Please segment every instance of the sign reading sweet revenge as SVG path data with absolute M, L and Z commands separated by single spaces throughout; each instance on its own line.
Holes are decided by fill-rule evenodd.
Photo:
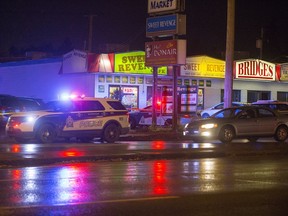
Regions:
M 117 73 L 121 73 L 140 74 L 152 74 L 153 72 L 153 68 L 151 67 L 147 67 L 145 64 L 145 52 L 141 51 L 137 51 L 139 52 L 132 52 L 115 54 L 115 61 L 114 72 Z M 161 75 L 167 75 L 167 67 L 159 67 L 158 70 L 158 74 Z

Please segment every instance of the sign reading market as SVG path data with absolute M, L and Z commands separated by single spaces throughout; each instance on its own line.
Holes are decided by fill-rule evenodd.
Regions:
M 276 65 L 262 60 L 256 59 L 248 59 L 246 60 L 235 61 L 234 64 L 234 74 L 236 79 L 243 79 L 260 80 L 271 81 L 275 81 L 276 75 Z
M 148 0 L 148 12 L 149 14 L 162 13 L 167 13 L 176 12 L 180 10 L 180 5 L 181 1 L 179 0 Z
M 121 53 L 115 54 L 115 58 L 114 71 L 116 73 L 120 73 L 139 74 L 153 74 L 153 68 L 151 67 L 147 67 L 145 64 L 145 52 L 141 51 L 136 51 L 138 52 L 133 52 Z M 158 70 L 158 74 L 161 75 L 167 75 L 167 67 L 159 67 Z

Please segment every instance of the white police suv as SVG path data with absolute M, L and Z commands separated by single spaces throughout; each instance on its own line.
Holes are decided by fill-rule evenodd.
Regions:
M 52 143 L 58 138 L 78 138 L 84 141 L 92 140 L 94 138 L 100 138 L 104 141 L 112 143 L 118 140 L 120 135 L 127 134 L 129 131 L 129 116 L 127 111 L 120 101 L 107 98 L 90 98 L 85 97 L 66 100 L 53 101 L 48 103 L 45 111 L 25 112 L 15 114 L 9 117 L 6 127 L 6 132 L 9 137 L 21 142 L 30 140 L 35 138 L 42 143 Z

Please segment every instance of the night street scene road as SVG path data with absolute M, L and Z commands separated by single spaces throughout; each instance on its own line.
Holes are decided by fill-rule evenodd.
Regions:
M 0 216 L 195 216 L 286 216 L 288 211 L 288 87 L 288 15 L 287 11 L 288 1 L 278 0 L 120 0 L 95 1 L 55 0 L 46 1 L 32 0 L 0 0 Z
M 132 135 L 123 137 L 121 141 L 112 144 L 95 141 L 91 143 L 74 142 L 46 144 L 28 143 L 24 144 L 7 141 L 0 145 L 0 182 L 1 200 L 0 205 L 1 215 L 156 215 L 276 215 L 286 215 L 288 190 L 287 184 L 288 176 L 287 162 L 288 143 L 278 143 L 271 138 L 261 139 L 256 143 L 252 143 L 244 139 L 234 141 L 228 145 L 216 140 L 209 143 L 196 143 L 192 141 L 167 138 L 159 139 L 159 133 L 154 141 L 143 141 L 154 136 L 136 132 Z

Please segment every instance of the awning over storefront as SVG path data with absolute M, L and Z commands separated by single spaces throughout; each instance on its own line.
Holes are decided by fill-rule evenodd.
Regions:
M 88 53 L 77 50 L 72 50 L 72 51 L 64 55 L 62 67 L 60 73 L 93 73 L 97 72 L 110 73 L 136 74 L 153 75 L 153 68 L 145 66 L 145 51 L 138 51 L 119 53 L 102 54 Z M 288 63 L 276 64 L 257 59 L 246 59 L 234 61 L 233 71 L 235 79 L 267 81 L 281 81 L 288 82 Z M 203 55 L 199 56 L 186 57 L 186 64 L 180 67 L 180 76 L 187 77 L 216 78 L 225 79 L 225 61 L 207 56 Z M 171 76 L 173 73 L 173 68 L 165 66 L 166 67 L 157 67 L 158 73 L 160 75 L 166 75 Z
M 87 72 L 87 53 L 83 51 L 76 50 L 72 50 L 72 51 L 64 55 L 63 58 L 62 73 L 66 74 L 67 73 L 80 73 Z
M 108 54 L 99 54 L 89 53 L 88 56 L 88 72 L 113 72 L 114 66 L 114 53 Z

